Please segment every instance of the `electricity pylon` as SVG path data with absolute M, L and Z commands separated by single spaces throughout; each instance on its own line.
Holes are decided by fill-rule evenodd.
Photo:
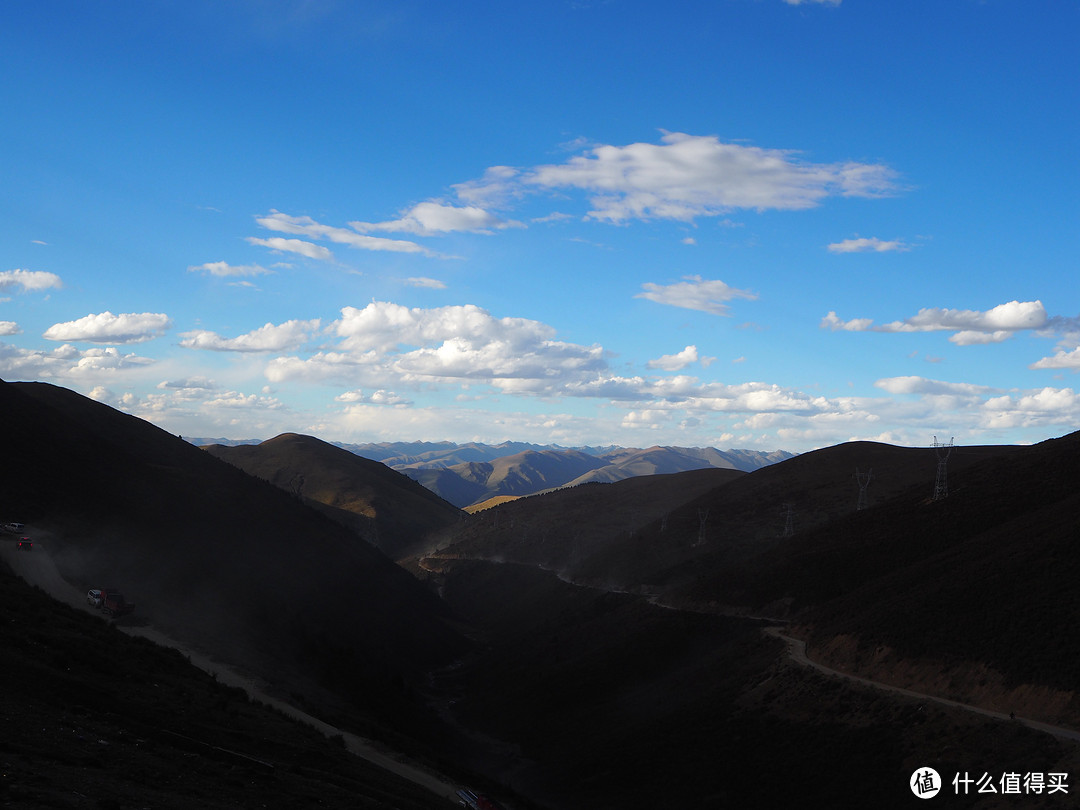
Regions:
M 872 468 L 866 473 L 861 473 L 860 473 L 857 467 L 855 475 L 859 488 L 859 493 L 857 505 L 857 512 L 865 509 L 867 505 L 867 488 L 872 478 Z
M 947 461 L 953 446 L 953 438 L 947 443 L 938 442 L 935 434 L 933 446 L 936 451 L 938 460 L 937 471 L 933 501 L 944 499 L 948 495 L 947 472 Z

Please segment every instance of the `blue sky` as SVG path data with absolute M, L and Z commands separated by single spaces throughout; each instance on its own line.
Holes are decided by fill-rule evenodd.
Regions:
M 663 4 L 621 0 L 553 0 L 544 3 L 299 0 L 72 2 L 12 3 L 0 28 L 0 379 L 59 383 L 183 435 L 262 439 L 290 430 L 340 441 L 427 440 L 737 447 L 802 451 L 858 438 L 915 446 L 955 436 L 957 444 L 1033 442 L 1080 429 L 1080 190 L 1079 5 L 1071 0 L 912 0 L 908 2 L 736 0 Z

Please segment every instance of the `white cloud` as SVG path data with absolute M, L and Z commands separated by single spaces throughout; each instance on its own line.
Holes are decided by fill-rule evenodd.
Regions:
M 1009 395 L 993 398 L 982 404 L 983 417 L 982 426 L 994 429 L 1012 429 L 1037 425 L 1042 426 L 1072 422 L 1073 427 L 1080 419 L 1080 396 L 1070 388 L 1058 389 L 1047 387 L 1043 389 L 1015 395 Z
M 247 237 L 246 241 L 254 245 L 263 246 L 279 252 L 290 252 L 310 258 L 320 260 L 329 260 L 333 258 L 333 254 L 329 249 L 304 240 L 275 237 L 267 238 Z
M 268 323 L 253 331 L 235 338 L 225 338 L 211 331 L 199 330 L 183 333 L 180 345 L 186 348 L 215 351 L 254 352 L 290 351 L 297 349 L 309 340 L 310 334 L 319 328 L 320 321 L 316 319 L 307 321 L 291 320 L 279 325 Z
M 958 396 L 980 396 L 995 392 L 993 388 L 965 383 L 953 383 L 929 379 L 916 376 L 903 376 L 877 380 L 874 385 L 889 393 L 903 395 L 918 394 Z
M 350 391 L 335 397 L 335 401 L 351 405 L 375 405 L 399 407 L 406 407 L 412 405 L 412 401 L 387 390 L 381 389 L 367 394 L 360 390 Z
M 522 227 L 521 223 L 504 221 L 494 214 L 478 206 L 451 206 L 431 201 L 416 204 L 396 220 L 378 223 L 350 222 L 349 226 L 362 233 L 377 231 L 411 233 L 422 236 L 428 236 L 458 231 L 490 233 L 492 229 L 501 229 L 509 227 Z
M 719 280 L 704 280 L 698 275 L 683 277 L 683 281 L 668 285 L 661 285 L 649 282 L 642 285 L 645 291 L 634 296 L 667 305 L 702 311 L 718 315 L 728 316 L 728 301 L 737 298 L 756 300 L 757 295 L 748 291 L 736 289 Z
M 479 205 L 504 203 L 529 192 L 579 189 L 592 195 L 588 218 L 618 223 L 633 219 L 672 219 L 686 222 L 702 216 L 716 216 L 735 209 L 795 210 L 813 207 L 829 196 L 881 196 L 894 190 L 895 172 L 884 165 L 856 163 L 818 164 L 801 161 L 792 150 L 770 149 L 721 142 L 716 136 L 696 136 L 680 133 L 664 133 L 660 144 L 636 143 L 623 146 L 599 145 L 561 164 L 540 166 L 521 171 L 505 167 L 492 167 L 482 179 L 454 186 L 460 199 Z
M 662 356 L 657 359 L 648 361 L 647 367 L 651 369 L 658 369 L 666 371 L 677 371 L 697 361 L 708 367 L 715 359 L 710 357 L 699 357 L 697 347 L 692 344 L 675 354 Z
M 427 309 L 406 307 L 388 302 L 373 302 L 364 308 L 346 307 L 341 310 L 342 317 L 327 328 L 327 333 L 337 337 L 337 343 L 308 357 L 277 357 L 266 366 L 266 376 L 274 382 L 292 379 L 359 381 L 372 388 L 385 387 L 389 381 L 415 386 L 443 383 L 467 384 L 473 382 L 488 384 L 509 393 L 552 392 L 565 381 L 589 378 L 607 366 L 600 346 L 583 346 L 556 340 L 554 329 L 540 322 L 517 318 L 497 318 L 481 308 L 470 305 Z
M 217 384 L 209 378 L 199 376 L 176 380 L 161 381 L 156 387 L 160 390 L 185 391 L 189 392 L 196 391 L 210 391 L 218 389 Z
M 0 336 L 7 336 L 20 334 L 21 330 L 16 322 L 8 321 L 0 321 Z
M 839 320 L 835 312 L 830 312 L 821 323 L 822 328 L 841 329 L 852 331 L 873 331 L 891 333 L 941 331 L 955 331 L 949 340 L 961 346 L 1004 341 L 1021 330 L 1037 330 L 1048 324 L 1048 316 L 1040 300 L 1028 302 L 1012 301 L 985 311 L 927 308 L 921 309 L 916 315 L 901 321 L 896 321 L 874 327 L 872 319 Z
M 841 4 L 842 0 L 783 0 L 786 4 L 795 6 L 807 4 L 819 4 L 837 6 Z
M 1080 370 L 1080 347 L 1070 351 L 1060 350 L 1052 356 L 1043 358 L 1028 367 L 1032 369 L 1067 369 Z
M 68 343 L 50 351 L 45 351 L 19 348 L 8 344 L 0 343 L 0 378 L 7 379 L 31 380 L 50 379 L 68 381 L 106 380 L 115 378 L 115 372 L 126 372 L 151 366 L 154 361 L 134 354 L 122 354 L 113 347 L 82 350 Z
M 363 250 L 417 253 L 429 256 L 438 255 L 415 242 L 368 236 L 354 230 L 321 224 L 308 216 L 295 217 L 273 210 L 270 214 L 256 218 L 257 223 L 268 230 L 307 237 L 313 239 L 325 240 Z M 248 239 L 249 242 L 261 244 L 264 242 Z
M 411 277 L 405 280 L 409 286 L 421 288 L 434 289 L 446 289 L 446 284 L 439 280 L 426 277 Z
M 899 240 L 886 241 L 875 238 L 857 238 L 847 239 L 836 243 L 832 243 L 827 246 L 828 250 L 835 253 L 878 252 L 902 252 L 910 249 L 905 243 Z
M 128 313 L 116 315 L 107 311 L 103 313 L 88 315 L 78 320 L 55 324 L 47 329 L 43 335 L 46 339 L 58 341 L 71 341 L 126 344 L 144 342 L 159 337 L 173 324 L 167 315 L 160 313 Z
M 273 272 L 258 265 L 230 265 L 223 261 L 205 263 L 201 265 L 188 267 L 188 272 L 202 272 L 219 277 L 233 277 L 254 276 Z
M 50 272 L 17 269 L 13 270 L 0 272 L 0 292 L 14 288 L 18 288 L 25 292 L 39 292 L 47 289 L 62 288 L 62 283 L 60 277 Z
M 872 319 L 865 318 L 861 319 L 853 319 L 849 321 L 844 321 L 840 320 L 834 311 L 830 311 L 823 319 L 820 325 L 821 328 L 829 328 L 833 330 L 860 331 L 864 331 L 870 329 L 873 323 Z

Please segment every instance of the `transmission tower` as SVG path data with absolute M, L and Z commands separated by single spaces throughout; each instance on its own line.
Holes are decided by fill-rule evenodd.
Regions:
M 786 503 L 782 505 L 785 515 L 785 525 L 782 536 L 786 538 L 794 536 L 794 506 L 790 503 Z
M 933 444 L 938 458 L 936 479 L 933 500 L 940 500 L 948 496 L 947 471 L 947 461 L 953 446 L 953 438 L 947 443 L 938 442 L 935 434 Z
M 872 477 L 872 467 L 867 473 L 861 473 L 856 467 L 855 477 L 859 487 L 859 493 L 857 507 L 857 512 L 865 509 L 867 505 L 867 489 Z
M 699 524 L 699 531 L 697 539 L 694 545 L 699 546 L 704 545 L 705 541 L 706 526 L 710 510 L 709 508 L 698 508 Z

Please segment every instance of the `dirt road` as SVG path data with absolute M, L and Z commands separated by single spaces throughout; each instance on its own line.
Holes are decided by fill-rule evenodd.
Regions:
M 780 627 L 766 627 L 762 632 L 783 640 L 787 643 L 789 657 L 798 664 L 815 669 L 825 674 L 840 677 L 873 688 L 885 691 L 961 709 L 999 720 L 1016 722 L 1033 729 L 1047 733 L 1059 738 L 1080 742 L 1080 732 L 1074 730 L 1020 717 L 1010 717 L 1009 715 L 941 697 L 918 692 L 872 680 L 830 668 L 809 658 L 806 651 L 806 644 L 804 640 L 785 635 Z
M 140 636 L 161 645 L 180 651 L 198 668 L 217 677 L 222 683 L 244 689 L 252 699 L 267 704 L 331 737 L 340 736 L 351 753 L 455 803 L 457 785 L 437 774 L 407 761 L 405 757 L 381 748 L 371 741 L 330 725 L 285 702 L 270 696 L 254 679 L 243 675 L 186 644 L 171 638 L 152 627 L 116 625 L 131 636 Z M 39 587 L 55 599 L 104 619 L 103 615 L 87 601 L 86 594 L 63 578 L 47 550 L 47 544 L 36 540 L 32 551 L 18 551 L 14 540 L 0 536 L 0 556 L 16 574 L 28 583 Z

